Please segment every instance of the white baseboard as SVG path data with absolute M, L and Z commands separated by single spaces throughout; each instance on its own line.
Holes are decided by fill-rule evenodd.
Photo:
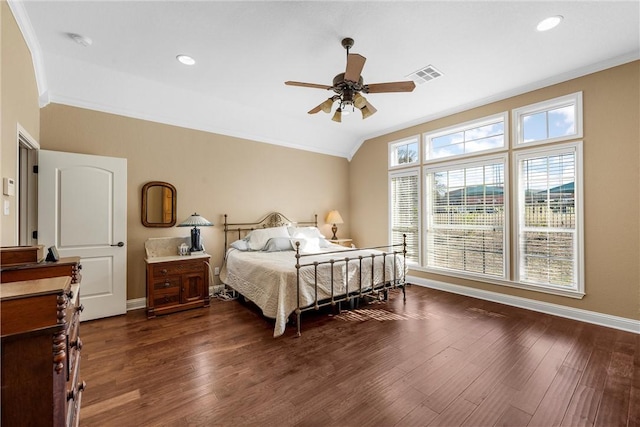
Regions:
M 127 300 L 126 306 L 126 310 L 128 311 L 142 309 L 146 308 L 146 298 L 139 298 L 135 299 Z
M 417 285 L 453 293 L 526 309 L 603 326 L 634 333 L 640 334 L 640 321 L 596 312 L 590 311 L 514 296 L 463 286 L 411 276 L 407 276 L 406 281 Z

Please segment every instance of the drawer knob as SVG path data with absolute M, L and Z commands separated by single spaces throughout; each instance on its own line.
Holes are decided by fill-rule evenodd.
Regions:
M 161 272 L 162 274 L 166 275 L 167 273 L 167 269 L 162 269 Z
M 81 340 L 79 336 L 78 338 L 70 343 L 71 348 L 72 347 L 76 347 L 79 352 L 82 349 L 83 345 Z
M 74 295 L 73 291 L 70 290 L 67 294 L 69 300 L 72 300 Z
M 76 399 L 77 393 L 76 389 L 75 388 L 69 391 L 68 390 L 67 397 L 67 401 L 74 400 Z
M 167 280 L 166 282 L 165 280 L 164 287 L 170 287 L 170 285 L 171 285 L 169 281 Z
M 83 312 L 84 308 L 83 304 L 80 305 L 75 308 L 76 312 Z

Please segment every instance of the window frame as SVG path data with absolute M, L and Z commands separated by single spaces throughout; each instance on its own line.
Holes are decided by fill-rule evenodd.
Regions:
M 419 166 L 421 161 L 421 143 L 420 134 L 397 140 L 393 141 L 388 144 L 388 170 L 394 170 L 402 168 Z M 410 163 L 397 164 L 393 164 L 393 159 L 396 159 L 396 149 L 398 146 L 407 145 L 415 142 L 417 145 L 417 150 L 418 148 L 417 156 L 415 161 Z
M 583 137 L 583 112 L 582 91 L 543 101 L 517 108 L 512 110 L 513 130 L 513 148 L 531 147 L 537 145 L 580 139 Z M 534 141 L 524 142 L 524 117 L 534 114 L 545 112 L 570 105 L 574 105 L 575 134 L 574 134 Z
M 516 194 L 514 196 L 514 221 L 512 236 L 515 246 L 513 279 L 518 287 L 577 298 L 582 298 L 585 294 L 584 265 L 584 209 L 583 170 L 584 166 L 583 149 L 583 140 L 549 146 L 536 147 L 525 150 L 520 150 L 512 152 L 513 160 L 512 180 Z M 522 198 L 521 160 L 544 156 L 558 155 L 570 152 L 571 150 L 575 156 L 574 202 L 575 208 L 575 244 L 574 242 L 576 285 L 572 289 L 559 285 L 554 285 L 535 283 L 520 280 L 523 255 L 520 248 L 520 232 L 525 227 L 522 223 L 524 202 Z
M 439 163 L 435 165 L 425 166 L 422 174 L 424 182 L 425 191 L 431 188 L 430 175 L 437 172 L 460 168 L 468 168 L 498 163 L 503 163 L 504 184 L 503 195 L 504 216 L 503 231 L 503 276 L 497 276 L 466 271 L 427 266 L 429 254 L 421 254 L 422 261 L 421 266 L 423 271 L 485 282 L 502 283 L 509 280 L 510 274 L 510 256 L 511 252 L 510 245 L 510 194 L 508 174 L 509 170 L 509 157 L 507 153 L 482 156 L 472 159 L 457 159 Z M 425 195 L 422 210 L 424 228 L 421 233 L 424 241 L 422 247 L 428 250 L 428 236 L 431 212 L 428 208 L 428 204 L 432 204 L 432 195 L 430 191 Z
M 447 162 L 457 159 L 467 158 L 472 156 L 485 155 L 508 150 L 509 146 L 508 142 L 509 138 L 509 120 L 508 111 L 499 113 L 472 120 L 432 131 L 426 132 L 422 134 L 423 143 L 422 152 L 423 150 L 422 162 L 426 165 L 434 163 Z M 431 141 L 435 138 L 457 132 L 463 132 L 491 124 L 499 122 L 500 120 L 503 124 L 503 142 L 502 146 L 485 150 L 455 155 L 447 157 L 427 158 L 431 152 Z
M 388 241 L 390 245 L 393 244 L 393 207 L 391 202 L 392 200 L 392 187 L 391 183 L 393 178 L 408 176 L 417 176 L 418 197 L 417 204 L 418 213 L 417 236 L 418 251 L 417 256 L 417 261 L 407 260 L 407 264 L 413 268 L 422 266 L 423 258 L 423 251 L 421 231 L 422 229 L 422 211 L 421 213 L 422 197 L 421 168 L 419 165 L 398 170 L 390 170 L 388 174 L 388 198 L 389 202 L 388 221 Z

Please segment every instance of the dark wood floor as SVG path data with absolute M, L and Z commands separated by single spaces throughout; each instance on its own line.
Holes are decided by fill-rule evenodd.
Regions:
M 400 295 L 394 295 L 389 303 L 361 306 L 359 310 L 335 315 L 312 313 L 303 316 L 302 337 L 296 338 L 292 327 L 279 339 L 272 338 L 273 324 L 259 315 L 255 309 L 238 303 L 213 300 L 211 308 L 197 309 L 147 320 L 143 311 L 82 324 L 82 375 L 88 386 L 83 397 L 81 417 L 82 426 L 212 425 L 387 426 L 495 426 L 640 426 L 640 336 L 628 333 L 433 290 L 412 286 L 405 305 Z

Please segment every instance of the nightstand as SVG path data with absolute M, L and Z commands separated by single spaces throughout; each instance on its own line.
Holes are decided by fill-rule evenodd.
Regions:
M 190 238 L 156 238 L 145 241 L 147 272 L 147 317 L 151 318 L 157 315 L 170 313 L 197 307 L 209 307 L 210 303 L 209 290 L 209 271 L 208 266 L 210 255 L 206 254 L 197 254 L 182 256 L 177 255 L 179 245 Z
M 353 243 L 353 240 L 351 239 L 336 239 L 334 240 L 328 240 L 332 243 L 340 245 L 346 247 L 351 248 Z

